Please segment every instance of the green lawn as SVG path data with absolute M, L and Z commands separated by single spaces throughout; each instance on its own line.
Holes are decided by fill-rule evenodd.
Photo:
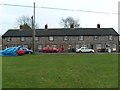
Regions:
M 57 55 L 43 54 L 37 55 L 30 55 L 11 57 L 4 57 L 2 58 L 3 76 L 3 80 L 2 82 L 3 88 L 117 88 L 118 86 L 118 55 L 104 54 L 105 55 L 91 54 L 83 54 L 63 55 Z

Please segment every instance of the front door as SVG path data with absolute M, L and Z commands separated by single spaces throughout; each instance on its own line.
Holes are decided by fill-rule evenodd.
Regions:
M 64 45 L 60 45 L 60 51 L 65 51 L 65 46 Z
M 94 45 L 91 45 L 91 49 L 94 49 Z

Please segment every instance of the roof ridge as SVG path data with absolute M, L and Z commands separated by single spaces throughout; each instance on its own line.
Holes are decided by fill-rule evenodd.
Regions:
M 62 30 L 69 29 L 73 30 L 78 29 L 99 29 L 97 28 L 50 28 L 46 29 L 42 28 L 40 29 L 34 29 L 37 30 Z M 15 30 L 16 30 L 16 31 L 21 29 L 8 29 L 8 31 L 11 30 L 9 31 Z M 98 28 L 101 29 L 114 29 L 112 28 Z M 26 30 L 33 30 L 31 29 L 23 29 Z

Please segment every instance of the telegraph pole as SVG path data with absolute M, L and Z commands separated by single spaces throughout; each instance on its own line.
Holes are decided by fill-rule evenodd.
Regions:
M 34 31 L 33 26 L 34 28 L 33 20 L 33 16 L 31 16 L 32 24 L 32 49 L 34 54 L 34 32 L 33 29 Z
M 33 16 L 31 17 L 32 21 L 32 28 L 33 32 L 32 41 L 32 49 L 34 54 L 35 52 L 35 1 L 34 4 Z

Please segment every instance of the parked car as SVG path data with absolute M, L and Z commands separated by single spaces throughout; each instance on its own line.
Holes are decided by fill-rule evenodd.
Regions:
M 44 48 L 43 47 L 42 52 L 46 53 L 50 52 L 50 53 L 54 52 L 55 53 L 59 52 L 59 50 L 55 48 Z
M 24 53 L 25 53 L 23 49 L 22 51 L 20 46 L 17 47 L 9 47 L 3 50 L 0 50 L 0 56 L 13 56 L 24 55 Z
M 33 52 L 33 50 L 29 50 L 28 48 L 23 48 L 21 49 L 25 51 L 25 54 L 32 54 Z
M 25 53 L 25 51 L 23 50 L 18 50 L 17 52 L 18 56 L 24 55 Z
M 76 49 L 77 54 L 78 53 L 86 53 L 84 52 L 88 53 L 86 52 L 92 53 L 96 52 L 92 49 L 89 49 L 85 47 L 80 47 L 82 48 Z

